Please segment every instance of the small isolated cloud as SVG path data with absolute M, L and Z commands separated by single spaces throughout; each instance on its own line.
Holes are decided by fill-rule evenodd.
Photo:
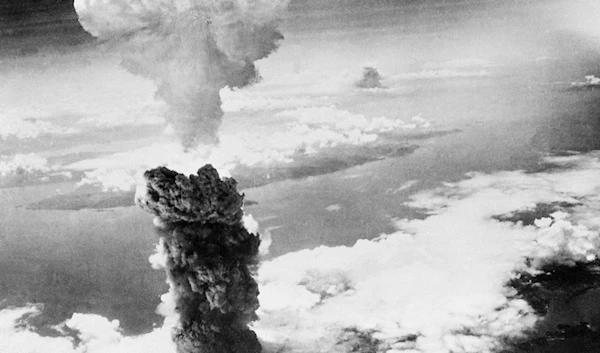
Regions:
M 600 85 L 600 78 L 597 77 L 593 75 L 589 75 L 585 77 L 586 79 L 586 83 L 592 85 Z
M 600 87 L 600 78 L 599 78 L 594 75 L 588 75 L 586 76 L 585 77 L 585 82 L 572 82 L 571 84 L 572 88 L 578 89 L 579 88 L 583 89 L 590 88 L 595 88 Z
M 418 127 L 425 128 L 427 128 L 431 126 L 431 123 L 423 118 L 422 118 L 420 114 L 419 115 L 412 117 L 411 120 L 414 123 L 418 125 Z
M 326 207 L 325 210 L 329 212 L 336 212 L 342 209 L 342 206 L 338 204 L 333 204 Z

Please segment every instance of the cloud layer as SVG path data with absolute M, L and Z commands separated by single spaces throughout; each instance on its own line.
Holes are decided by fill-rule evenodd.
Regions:
M 81 184 L 101 185 L 104 190 L 131 190 L 135 185 L 135 176 L 139 171 L 159 165 L 164 165 L 187 174 L 194 173 L 198 165 L 211 163 L 222 170 L 233 170 L 236 166 L 253 167 L 279 164 L 286 165 L 300 155 L 316 154 L 329 148 L 346 145 L 361 146 L 377 141 L 381 134 L 390 132 L 401 133 L 430 127 L 430 123 L 420 116 L 411 117 L 409 122 L 383 117 L 369 117 L 331 106 L 312 106 L 300 108 L 284 110 L 274 114 L 273 119 L 277 120 L 277 124 L 268 124 L 251 126 L 247 129 L 222 132 L 219 145 L 209 148 L 201 146 L 192 150 L 186 150 L 177 144 L 171 143 L 156 143 L 133 151 L 118 153 L 101 158 L 84 160 L 64 166 L 65 170 L 86 171 L 86 178 Z
M 501 346 L 504 338 L 522 336 L 542 318 L 507 284 L 515 273 L 534 272 L 545 263 L 589 262 L 598 259 L 600 221 L 597 197 L 600 191 L 600 153 L 549 158 L 545 161 L 554 169 L 536 173 L 517 171 L 488 174 L 473 173 L 465 180 L 413 196 L 409 205 L 430 214 L 425 220 L 398 220 L 399 231 L 373 240 L 361 240 L 351 247 L 324 247 L 287 254 L 262 264 L 259 270 L 260 304 L 259 320 L 254 327 L 266 352 L 347 352 L 358 345 L 379 352 L 489 352 Z M 72 349 L 73 337 L 42 337 L 26 326 L 14 326 L 19 318 L 38 309 L 29 307 L 6 309 L 0 312 L 0 349 L 17 347 L 34 352 L 140 352 L 161 347 L 162 352 L 172 352 L 166 326 L 146 335 L 124 338 L 118 331 L 116 323 L 93 315 L 75 315 L 61 327 L 77 327 L 82 342 Z M 543 214 L 531 225 L 505 220 L 540 205 L 557 202 L 577 205 L 567 210 Z

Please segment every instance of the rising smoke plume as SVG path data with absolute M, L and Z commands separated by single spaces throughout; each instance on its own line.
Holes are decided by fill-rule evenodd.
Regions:
M 158 85 L 157 95 L 169 105 L 165 118 L 172 125 L 186 149 L 201 143 L 216 143 L 219 139 L 217 133 L 223 115 L 219 90 L 225 86 L 242 87 L 255 82 L 258 76 L 254 62 L 267 56 L 276 49 L 283 36 L 278 30 L 279 19 L 290 0 L 114 0 L 75 0 L 75 7 L 84 30 L 99 38 L 122 44 L 124 56 L 123 64 L 130 72 L 153 79 Z
M 256 262 L 260 241 L 258 234 L 249 233 L 242 223 L 243 196 L 237 192 L 236 181 L 230 178 L 220 178 L 218 173 L 210 164 L 198 169 L 198 174 L 188 177 L 163 167 L 147 171 L 144 175 L 147 187 L 136 195 L 136 202 L 141 208 L 158 216 L 161 252 L 166 258 L 166 272 L 179 321 L 172 334 L 179 353 L 257 353 L 261 351 L 261 346 L 254 332 L 247 325 L 258 318 L 255 312 L 258 307 L 258 286 L 250 273 Z

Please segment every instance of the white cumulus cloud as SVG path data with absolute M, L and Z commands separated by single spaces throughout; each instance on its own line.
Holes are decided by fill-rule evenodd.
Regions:
M 47 159 L 34 153 L 27 154 L 18 154 L 8 157 L 0 157 L 0 176 L 5 177 L 16 175 L 40 175 L 51 170 L 47 163 Z
M 77 186 L 90 185 L 101 185 L 104 191 L 130 191 L 136 183 L 135 179 L 126 170 L 118 169 L 109 171 L 104 168 L 100 168 L 92 171 L 85 172 L 84 176 L 81 181 L 77 183 Z

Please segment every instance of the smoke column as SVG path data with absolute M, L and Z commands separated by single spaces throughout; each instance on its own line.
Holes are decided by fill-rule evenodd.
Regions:
M 223 86 L 243 87 L 256 81 L 258 74 L 253 61 L 266 57 L 278 47 L 278 43 L 283 37 L 277 28 L 280 17 L 288 5 L 288 0 L 76 0 L 74 4 L 81 24 L 86 31 L 99 38 L 120 44 L 124 54 L 123 65 L 131 72 L 154 80 L 158 86 L 157 95 L 169 105 L 165 118 L 173 127 L 185 148 L 191 148 L 200 143 L 218 143 L 218 130 L 223 115 L 219 91 Z
M 146 188 L 137 192 L 136 202 L 141 208 L 156 215 L 155 225 L 159 228 L 161 252 L 165 258 L 167 276 L 179 321 L 172 334 L 179 353 L 257 353 L 261 351 L 261 346 L 254 332 L 247 325 L 258 318 L 255 312 L 258 307 L 258 287 L 251 275 L 251 268 L 255 267 L 260 241 L 258 234 L 250 234 L 242 224 L 243 195 L 237 193 L 236 180 L 229 178 L 220 179 L 217 171 L 210 164 L 198 169 L 198 175 L 185 176 L 162 166 L 144 173 Z

